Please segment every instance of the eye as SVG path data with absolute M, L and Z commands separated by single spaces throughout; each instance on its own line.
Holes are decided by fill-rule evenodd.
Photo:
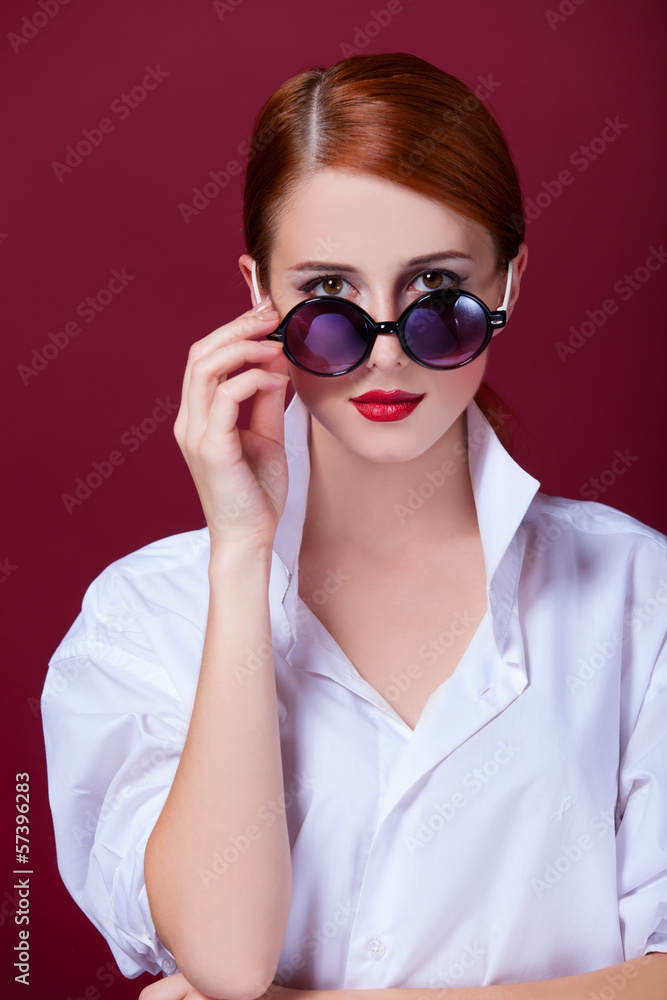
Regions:
M 339 275 L 320 275 L 310 280 L 299 289 L 304 292 L 315 291 L 317 295 L 327 295 L 333 297 L 340 296 L 344 291 L 343 286 L 350 284 Z M 319 285 L 323 286 L 324 291 L 317 291 Z
M 350 296 L 351 292 L 345 288 L 352 289 L 351 284 L 340 275 L 330 274 L 320 274 L 301 286 L 300 291 L 307 293 L 313 292 L 317 295 L 335 297 Z M 415 289 L 421 293 L 460 285 L 464 279 L 452 272 L 439 270 L 429 270 L 417 276 L 414 281 L 423 281 L 426 287 Z
M 461 284 L 461 278 L 452 272 L 437 270 L 429 270 L 418 276 L 414 281 L 424 281 L 425 288 L 416 290 L 424 292 L 438 290 L 441 288 L 446 288 Z M 451 284 L 444 284 L 443 278 L 448 278 Z

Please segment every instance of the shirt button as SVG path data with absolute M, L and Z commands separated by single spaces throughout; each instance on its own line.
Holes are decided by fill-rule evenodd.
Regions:
M 165 974 L 170 975 L 175 972 L 177 966 L 175 961 L 171 958 L 167 958 L 161 963 L 161 967 Z
M 386 949 L 383 943 L 376 938 L 373 938 L 367 944 L 366 949 L 369 955 L 374 959 L 381 958 L 385 953 Z

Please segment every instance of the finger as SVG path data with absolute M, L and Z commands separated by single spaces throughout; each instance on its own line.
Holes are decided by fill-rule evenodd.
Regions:
M 218 328 L 202 339 L 192 344 L 189 352 L 183 380 L 181 400 L 184 411 L 184 423 L 187 419 L 189 390 L 193 365 L 201 358 L 206 357 L 213 351 L 227 344 L 237 342 L 262 342 L 270 344 L 276 343 L 271 341 L 261 341 L 257 338 L 265 336 L 278 326 L 278 313 L 270 312 L 268 316 L 249 312 Z
M 200 358 L 192 365 L 184 415 L 183 426 L 184 435 L 191 444 L 199 440 L 207 425 L 211 406 L 219 384 L 227 379 L 229 374 L 247 363 L 260 364 L 273 361 L 277 352 L 271 343 L 259 343 L 252 341 L 240 341 L 234 344 L 222 347 L 206 356 Z
M 191 353 L 195 359 L 202 357 L 223 346 L 240 341 L 259 341 L 278 326 L 279 320 L 278 313 L 274 310 L 257 313 L 251 310 L 216 329 L 192 345 Z
M 209 442 L 214 451 L 224 455 L 224 445 L 233 442 L 238 446 L 238 436 L 232 438 L 231 433 L 237 426 L 240 402 L 256 394 L 277 395 L 283 400 L 284 411 L 284 393 L 288 380 L 278 378 L 276 374 L 253 368 L 239 374 L 232 379 L 220 383 L 216 390 L 210 413 L 207 429 L 211 433 L 206 436 L 212 438 Z M 281 414 L 270 434 L 272 440 L 280 441 L 284 433 L 284 421 Z M 229 457 L 236 458 L 241 456 L 235 455 Z
M 285 395 L 281 393 L 265 392 L 256 394 L 253 402 L 248 427 L 249 431 L 262 437 L 278 442 L 284 447 L 284 427 Z M 272 373 L 276 372 L 281 374 L 290 375 L 288 360 L 282 349 L 277 356 L 266 363 L 262 363 L 260 367 Z
M 138 1000 L 185 1000 L 189 995 L 190 985 L 181 973 L 177 973 L 155 982 L 144 988 L 139 995 Z

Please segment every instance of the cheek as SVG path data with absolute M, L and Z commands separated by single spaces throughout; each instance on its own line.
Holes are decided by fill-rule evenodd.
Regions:
M 348 380 L 346 376 L 328 378 L 310 374 L 303 371 L 288 361 L 290 379 L 295 391 L 310 411 L 315 412 L 327 405 L 330 401 L 347 399 L 349 394 L 345 393 L 345 384 Z
M 425 389 L 430 392 L 444 405 L 459 407 L 463 409 L 474 396 L 483 378 L 486 365 L 486 351 L 485 354 L 459 369 L 443 373 L 431 372 L 432 377 Z

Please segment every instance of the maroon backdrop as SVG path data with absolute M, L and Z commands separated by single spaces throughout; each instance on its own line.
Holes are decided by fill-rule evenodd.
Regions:
M 516 158 L 527 201 L 529 262 L 518 307 L 492 353 L 488 379 L 514 409 L 526 431 L 522 460 L 550 494 L 602 500 L 666 532 L 663 434 L 665 221 L 665 6 L 657 0 L 635 0 L 631 13 L 623 0 L 554 0 L 552 7 L 528 1 L 448 3 L 441 0 L 378 0 L 375 5 L 342 0 L 332 8 L 297 0 L 288 5 L 259 0 L 178 3 L 166 0 L 117 0 L 112 4 L 57 0 L 19 0 L 2 10 L 4 199 L 0 216 L 4 325 L 4 441 L 9 454 L 0 576 L 4 612 L 5 738 L 3 765 L 1 924 L 3 995 L 59 998 L 134 998 L 151 977 L 127 980 L 115 974 L 107 944 L 70 898 L 57 874 L 38 703 L 48 659 L 77 615 L 86 586 L 109 562 L 157 538 L 204 525 L 197 495 L 171 431 L 189 345 L 248 308 L 251 299 L 236 262 L 242 251 L 240 169 L 254 115 L 267 96 L 290 75 L 358 52 L 411 51 L 486 91 Z M 14 782 L 16 772 L 30 774 L 30 989 L 15 983 Z M 97 468 L 107 472 L 87 497 L 75 488 Z M 208 183 L 195 215 L 183 210 Z

